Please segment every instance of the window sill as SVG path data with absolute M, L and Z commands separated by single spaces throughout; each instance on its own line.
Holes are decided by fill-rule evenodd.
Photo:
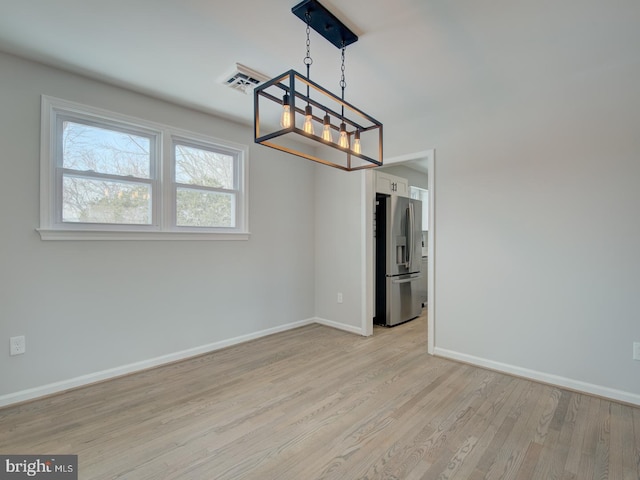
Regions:
M 139 240 L 168 241 L 244 241 L 249 240 L 250 233 L 233 233 L 199 232 L 135 231 L 115 230 L 106 231 L 70 229 L 66 230 L 58 229 L 45 229 L 41 228 L 36 230 L 40 235 L 42 240 L 86 240 L 90 241 L 99 240 L 116 240 L 135 241 Z

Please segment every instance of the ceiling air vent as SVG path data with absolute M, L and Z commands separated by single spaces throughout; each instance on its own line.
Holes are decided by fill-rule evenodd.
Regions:
M 252 92 L 253 88 L 269 79 L 269 77 L 239 63 L 236 63 L 235 69 L 231 74 L 224 77 L 223 83 L 232 88 L 243 93 L 248 94 Z

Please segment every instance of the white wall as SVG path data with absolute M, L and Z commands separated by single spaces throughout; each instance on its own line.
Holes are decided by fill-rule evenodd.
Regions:
M 0 402 L 22 397 L 18 394 L 60 381 L 64 387 L 71 379 L 100 372 L 283 327 L 314 318 L 314 164 L 254 144 L 250 128 L 0 53 L 0 285 Z M 131 241 L 42 241 L 36 231 L 39 219 L 40 94 L 63 98 L 249 145 L 250 240 L 245 242 Z M 9 357 L 8 338 L 17 335 L 26 335 L 27 354 Z
M 508 89 L 478 97 L 475 103 L 422 119 L 420 132 L 411 132 L 412 124 L 391 126 L 391 148 L 407 143 L 415 151 L 436 147 L 436 339 L 436 353 L 640 404 L 640 362 L 632 360 L 632 341 L 640 341 L 640 319 L 638 313 L 640 258 L 639 240 L 640 176 L 640 94 L 640 63 L 637 56 L 593 65 L 562 78 L 548 70 L 546 82 L 513 85 Z M 611 43 L 631 41 L 623 35 L 618 40 L 614 26 L 607 34 Z M 425 144 L 410 143 L 425 132 L 430 132 Z M 637 28 L 632 44 L 640 42 Z
M 363 226 L 360 206 L 362 198 L 362 172 L 346 172 L 318 164 L 315 167 L 315 239 L 316 243 L 315 262 L 315 295 L 316 315 L 319 321 L 339 328 L 357 333 L 362 333 L 363 299 L 362 276 Z M 343 303 L 339 304 L 336 297 L 339 292 L 343 294 Z

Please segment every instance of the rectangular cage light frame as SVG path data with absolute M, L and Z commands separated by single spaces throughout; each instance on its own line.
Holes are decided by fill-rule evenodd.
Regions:
M 352 171 L 383 166 L 383 127 L 382 123 L 294 70 L 289 70 L 254 89 L 254 142 L 316 162 L 347 171 Z M 305 117 L 305 105 L 310 105 L 315 109 L 331 117 L 331 129 L 338 133 L 336 122 L 345 123 L 349 139 L 348 147 L 342 147 L 336 143 L 324 140 L 321 136 L 308 133 L 299 127 L 300 119 Z M 269 130 L 261 124 L 261 107 L 267 102 L 278 104 L 282 110 L 284 94 L 289 96 L 292 124 L 285 128 L 280 127 L 263 135 L 262 130 Z M 345 155 L 340 162 L 329 159 L 332 155 L 321 156 L 288 146 L 278 142 L 279 138 L 292 133 L 314 142 L 319 150 L 333 149 Z M 350 147 L 356 131 L 362 136 L 366 136 L 371 140 L 367 143 L 375 145 L 365 153 L 356 153 Z M 296 89 L 297 84 L 307 87 L 314 95 Z M 314 115 L 312 120 L 322 126 L 323 117 Z M 325 98 L 324 106 L 317 98 Z M 331 104 L 333 108 L 325 106 Z M 377 149 L 375 153 L 370 152 Z

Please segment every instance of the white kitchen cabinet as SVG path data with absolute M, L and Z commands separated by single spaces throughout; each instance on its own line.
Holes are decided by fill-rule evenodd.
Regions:
M 426 232 L 429 228 L 429 199 L 428 190 L 417 187 L 411 186 L 410 189 L 410 194 L 411 198 L 420 200 L 422 203 L 422 230 Z
M 376 174 L 376 192 L 404 197 L 409 197 L 409 184 L 407 179 L 378 171 Z

